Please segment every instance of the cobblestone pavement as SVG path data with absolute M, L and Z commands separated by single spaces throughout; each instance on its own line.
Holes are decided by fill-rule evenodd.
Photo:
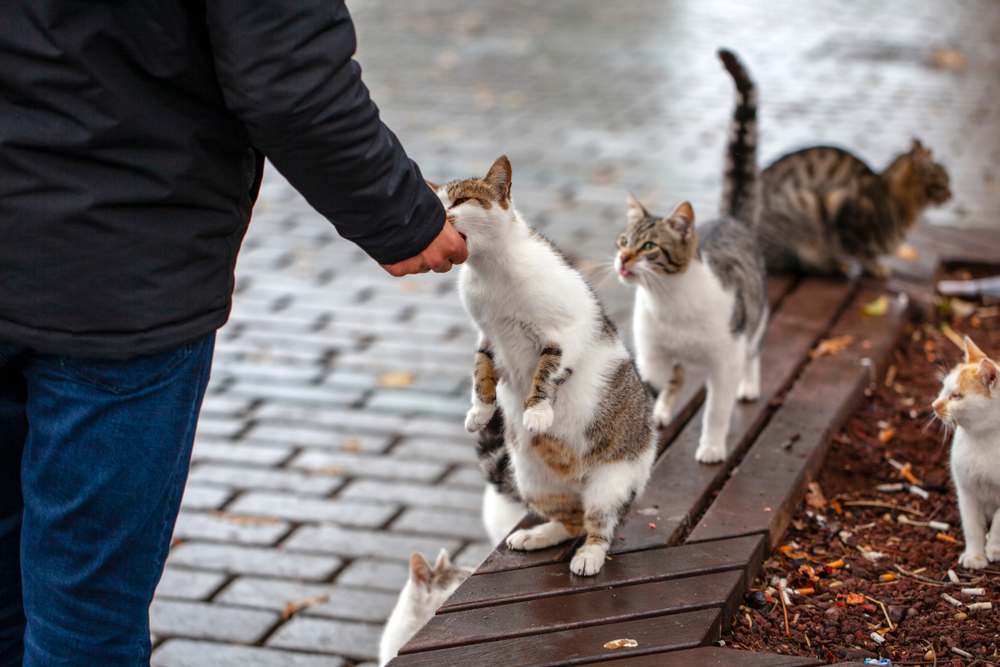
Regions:
M 939 223 L 995 225 L 1000 211 L 1000 4 L 991 1 L 769 2 L 766 14 L 751 8 L 759 3 L 575 0 L 424 0 L 417 2 L 366 0 L 353 3 L 366 79 L 387 120 L 431 179 L 483 174 L 494 157 L 506 151 L 514 165 L 514 197 L 525 216 L 589 266 L 615 318 L 624 323 L 629 299 L 599 267 L 607 264 L 628 188 L 660 210 L 683 197 L 705 216 L 716 210 L 723 144 L 731 102 L 731 86 L 713 52 L 723 43 L 742 53 L 760 85 L 764 158 L 808 142 L 840 142 L 882 166 L 917 134 L 944 159 L 953 174 L 955 202 L 930 216 Z M 454 292 L 454 274 L 392 280 L 314 212 L 271 168 L 239 264 L 235 311 L 219 338 L 213 376 L 198 432 L 192 472 L 168 565 L 151 614 L 157 667 L 339 666 L 373 660 L 380 629 L 406 576 L 406 559 L 413 549 L 431 555 L 444 546 L 466 564 L 477 564 L 489 550 L 478 516 L 481 487 L 471 440 L 462 428 L 474 339 Z M 287 603 L 322 601 L 291 614 Z

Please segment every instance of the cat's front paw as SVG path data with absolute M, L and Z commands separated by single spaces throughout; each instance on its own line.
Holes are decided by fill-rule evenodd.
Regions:
M 737 391 L 737 397 L 739 401 L 746 402 L 753 402 L 758 400 L 760 396 L 760 388 L 759 383 L 750 381 L 745 379 L 740 382 Z
M 478 432 L 489 423 L 496 411 L 496 405 L 477 402 L 468 410 L 465 420 L 465 427 L 468 432 Z
M 699 445 L 695 453 L 695 458 L 697 462 L 709 464 L 723 462 L 726 458 L 726 449 L 725 442 L 715 442 L 703 437 L 700 441 Z
M 961 554 L 958 560 L 960 566 L 964 568 L 976 570 L 985 568 L 988 564 L 987 556 L 982 553 L 979 553 L 966 551 Z
M 581 576 L 593 576 L 600 572 L 606 560 L 606 556 L 605 549 L 598 545 L 590 544 L 581 547 L 577 550 L 572 559 L 570 565 L 571 573 Z
M 554 413 L 551 404 L 547 401 L 543 401 L 525 409 L 523 416 L 523 425 L 525 429 L 532 433 L 542 433 L 548 430 L 552 425 L 554 418 Z
M 1000 543 L 995 544 L 988 544 L 985 551 L 986 557 L 989 562 L 996 562 L 1000 561 Z

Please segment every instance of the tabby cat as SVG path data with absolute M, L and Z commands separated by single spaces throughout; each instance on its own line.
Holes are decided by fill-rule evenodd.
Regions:
M 539 526 L 513 531 L 505 541 L 511 550 L 538 550 L 585 534 L 587 538 L 571 559 L 570 570 L 577 575 L 593 575 L 601 570 L 617 523 L 647 482 L 656 449 L 650 416 L 652 403 L 625 347 L 587 283 L 554 246 L 527 225 L 511 202 L 511 166 L 505 155 L 494 162 L 485 177 L 452 182 L 436 190 L 457 230 L 467 237 L 469 256 L 460 273 L 459 290 L 464 306 L 480 331 L 471 407 L 466 418 L 466 427 L 473 432 L 501 422 L 504 446 L 515 489 L 525 504 L 548 520 Z
M 721 218 L 695 227 L 694 210 L 686 201 L 665 218 L 650 213 L 633 195 L 627 198 L 627 228 L 619 238 L 615 265 L 622 282 L 637 286 L 633 318 L 637 363 L 642 378 L 659 390 L 653 414 L 658 427 L 666 424 L 683 381 L 685 363 L 708 367 L 706 406 L 696 459 L 707 464 L 726 459 L 726 440 L 736 399 L 756 400 L 760 392 L 760 349 L 768 318 L 764 261 L 752 231 L 758 210 L 758 173 L 756 163 L 756 90 L 737 56 L 722 49 L 718 55 L 735 82 L 737 97 L 727 155 Z
M 948 174 L 943 166 L 934 161 L 930 150 L 914 139 L 910 150 L 900 155 L 881 173 L 875 172 L 862 160 L 844 149 L 826 146 L 810 147 L 782 156 L 762 172 L 762 212 L 759 220 L 758 233 L 770 272 L 793 271 L 854 274 L 859 268 L 875 276 L 886 276 L 886 270 L 879 260 L 880 256 L 893 253 L 927 207 L 946 203 L 951 197 Z

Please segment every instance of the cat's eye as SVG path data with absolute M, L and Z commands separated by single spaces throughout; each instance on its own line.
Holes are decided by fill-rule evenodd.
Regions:
M 656 244 L 652 242 L 645 242 L 641 247 L 642 252 L 643 251 L 648 251 L 653 250 L 656 248 Z
M 950 401 L 951 400 L 960 400 L 963 398 L 963 394 L 959 392 L 952 392 L 949 396 Z
M 459 198 L 453 201 L 449 207 L 450 210 L 450 208 L 454 208 L 468 201 L 469 201 L 470 198 L 466 197 L 464 198 Z

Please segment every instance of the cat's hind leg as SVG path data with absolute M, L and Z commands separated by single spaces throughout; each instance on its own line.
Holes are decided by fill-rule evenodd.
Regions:
M 583 527 L 586 537 L 584 544 L 577 549 L 570 563 L 571 573 L 582 576 L 593 576 L 602 569 L 617 525 L 627 512 L 639 490 L 644 486 L 651 461 L 633 460 L 607 464 L 593 471 L 584 490 L 583 499 L 584 512 Z M 648 457 L 653 457 L 651 448 Z
M 653 411 L 654 426 L 658 428 L 664 428 L 670 421 L 675 403 L 684 384 L 685 376 L 685 369 L 683 365 L 659 350 L 653 349 L 640 349 L 636 360 L 641 379 L 653 386 L 657 391 L 657 396 Z
M 760 386 L 760 356 L 759 353 L 748 359 L 744 371 L 743 377 L 739 385 L 737 392 L 738 400 L 750 402 L 755 401 L 759 398 L 761 389 Z

